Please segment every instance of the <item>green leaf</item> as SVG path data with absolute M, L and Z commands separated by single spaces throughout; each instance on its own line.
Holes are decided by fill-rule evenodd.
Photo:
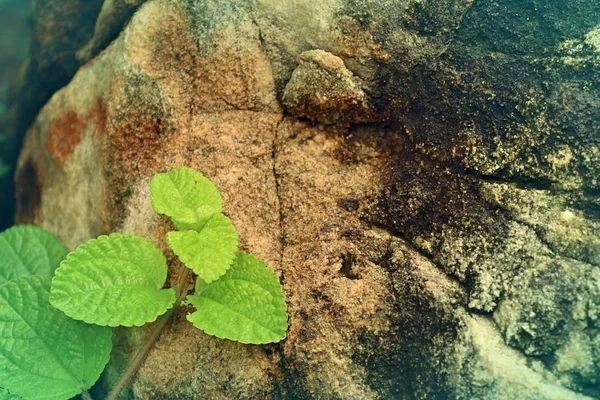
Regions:
M 287 308 L 284 295 L 278 278 L 274 273 L 265 263 L 254 256 L 238 251 L 234 263 L 223 277 L 205 287 L 201 285 L 202 291 L 195 296 L 188 296 L 187 300 L 198 309 L 186 317 L 196 327 L 211 335 L 244 343 L 260 344 L 273 342 L 277 342 L 284 338 L 287 327 Z
M 185 167 L 179 167 L 167 173 L 160 173 L 155 175 L 152 180 L 150 186 L 152 205 L 157 212 L 171 217 L 178 229 L 200 229 L 211 215 L 222 211 L 222 199 L 220 193 L 214 184 L 199 172 L 191 168 Z
M 194 271 L 204 282 L 209 283 L 221 277 L 229 268 L 234 259 L 238 244 L 238 235 L 230 219 L 221 213 L 212 215 L 199 232 L 191 230 L 183 231 L 175 231 L 167 233 L 167 241 L 172 250 L 186 266 Z
M 75 319 L 100 325 L 119 326 L 139 326 L 154 320 L 172 306 L 175 300 L 175 291 L 171 289 L 161 290 L 166 280 L 168 269 L 164 255 L 155 245 L 141 237 L 114 233 L 110 235 L 92 239 L 80 246 L 61 263 L 52 281 L 50 301 L 53 305 Z
M 0 386 L 21 397 L 31 400 L 52 400 L 67 399 L 81 393 L 82 389 L 89 389 L 98 379 L 109 359 L 111 348 L 111 332 L 109 328 L 90 325 L 72 319 L 49 304 L 50 280 L 37 276 L 28 276 L 13 280 L 0 287 Z
M 35 226 L 23 225 L 19 225 L 0 233 L 0 285 L 22 276 L 37 275 L 48 278 L 52 277 L 55 270 L 67 254 L 67 251 L 57 238 L 43 229 Z
M 23 399 L 19 396 L 14 394 L 9 393 L 7 390 L 0 388 L 0 400 L 21 400 Z

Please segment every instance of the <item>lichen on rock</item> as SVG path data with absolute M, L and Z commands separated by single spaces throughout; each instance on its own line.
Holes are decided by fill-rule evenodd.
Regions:
M 308 1 L 149 0 L 140 5 L 113 42 L 95 56 L 44 107 L 28 132 L 16 180 L 20 190 L 19 221 L 40 224 L 58 235 L 70 249 L 90 237 L 113 231 L 141 234 L 164 248 L 169 222 L 151 211 L 147 186 L 152 175 L 180 165 L 194 167 L 213 180 L 223 194 L 226 213 L 239 230 L 241 247 L 264 258 L 281 278 L 289 308 L 289 332 L 283 343 L 257 347 L 223 341 L 194 330 L 185 319 L 185 307 L 161 336 L 131 384 L 129 398 L 294 399 L 300 398 L 371 399 L 389 398 L 590 399 L 600 394 L 599 269 L 598 64 L 592 61 L 600 6 L 583 1 L 538 3 L 533 1 L 459 0 L 411 1 L 336 0 Z M 98 391 L 110 386 L 149 330 L 117 330 L 114 355 Z M 170 280 L 177 279 L 181 266 L 169 252 Z M 110 25 L 106 8 L 97 25 L 109 33 L 114 25 Z M 586 61 L 569 63 L 566 57 L 578 56 Z M 545 11 L 541 17 L 533 12 L 538 5 Z M 574 23 L 564 24 L 565 11 Z

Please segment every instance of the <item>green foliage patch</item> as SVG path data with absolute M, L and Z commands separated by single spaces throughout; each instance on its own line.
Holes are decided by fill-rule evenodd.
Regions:
M 170 216 L 173 222 L 180 230 L 167 233 L 167 241 L 170 247 L 183 263 L 198 275 L 196 286 L 197 296 L 188 296 L 187 300 L 199 310 L 187 316 L 193 325 L 211 335 L 244 343 L 260 344 L 280 341 L 284 338 L 287 327 L 287 308 L 281 286 L 277 277 L 269 267 L 255 256 L 237 251 L 238 235 L 231 221 L 223 214 L 221 196 L 215 186 L 198 172 L 186 167 L 182 167 L 164 174 L 156 174 L 151 183 L 151 196 L 153 206 L 157 212 Z M 166 192 L 174 192 L 174 196 L 167 196 Z
M 22 400 L 22 398 L 21 397 L 14 394 L 11 394 L 8 390 L 0 388 L 0 400 Z
M 110 329 L 73 320 L 52 306 L 49 301 L 50 280 L 55 270 L 68 252 L 54 236 L 41 228 L 30 226 L 17 226 L 0 233 L 0 387 L 0 399 L 67 399 L 90 388 L 97 380 L 108 361 L 112 345 Z
M 260 344 L 280 341 L 284 337 L 287 326 L 287 317 L 285 300 L 278 277 L 274 273 L 264 262 L 253 255 L 239 251 L 232 266 L 218 281 L 207 285 L 204 281 L 196 285 L 197 294 L 193 296 L 187 296 L 187 300 L 198 309 L 194 312 L 186 317 L 196 327 L 218 337 L 246 343 Z
M 81 393 L 81 389 L 89 389 L 96 382 L 108 361 L 112 346 L 110 329 L 98 326 L 86 324 L 72 319 L 49 304 L 50 281 L 39 276 L 26 276 L 11 281 L 0 287 L 0 322 L 2 326 L 0 342 L 0 369 L 2 373 L 2 385 L 7 389 L 25 398 L 64 399 Z
M 155 326 L 161 330 L 170 316 L 169 308 L 177 307 L 189 290 L 184 278 L 176 288 L 163 288 L 166 282 L 168 269 L 165 256 L 155 245 L 142 237 L 115 233 L 89 240 L 67 255 L 67 251 L 54 236 L 40 228 L 29 226 L 16 226 L 0 234 L 0 399 L 68 399 L 80 393 L 85 400 L 91 398 L 87 390 L 94 385 L 108 361 L 111 349 L 111 326 L 138 326 L 162 318 Z M 197 309 L 187 316 L 189 321 L 207 334 L 244 343 L 262 344 L 283 340 L 287 329 L 287 307 L 279 279 L 267 265 L 255 256 L 237 250 L 238 234 L 231 220 L 222 213 L 222 198 L 215 185 L 197 171 L 182 167 L 164 174 L 156 174 L 151 183 L 152 204 L 156 211 L 170 217 L 179 230 L 167 233 L 167 243 L 187 268 L 197 274 L 195 294 L 187 296 L 188 303 Z M 116 399 L 137 365 L 132 363 L 108 399 Z M 144 360 L 143 356 L 134 358 L 134 363 Z
M 101 236 L 80 246 L 61 263 L 52 282 L 50 301 L 53 305 L 75 319 L 103 326 L 139 326 L 153 321 L 174 305 L 176 297 L 174 289 L 161 289 L 166 281 L 168 268 L 164 255 L 154 244 L 140 237 L 115 233 L 108 236 Z
M 0 285 L 17 278 L 21 276 L 37 275 L 51 279 L 55 270 L 59 264 L 67 255 L 67 251 L 57 238 L 43 229 L 35 226 L 20 225 L 8 229 L 0 234 L 0 259 L 2 264 L 0 270 Z
M 151 181 L 151 196 L 153 208 L 159 213 L 169 216 L 179 230 L 187 229 L 201 230 L 205 222 L 214 214 L 222 212 L 222 197 L 216 186 L 199 172 L 187 167 L 180 167 L 167 173 L 156 174 Z
M 223 275 L 230 267 L 238 247 L 238 237 L 237 232 L 230 219 L 221 213 L 216 213 L 211 216 L 199 231 L 191 230 L 168 232 L 167 241 L 170 247 L 185 265 L 191 269 L 203 280 L 208 283 L 215 281 Z

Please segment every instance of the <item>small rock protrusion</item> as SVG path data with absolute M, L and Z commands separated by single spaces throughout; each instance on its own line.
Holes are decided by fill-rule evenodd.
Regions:
M 360 79 L 347 69 L 342 59 L 332 54 L 322 50 L 312 50 L 301 53 L 299 57 L 299 65 L 294 71 L 290 80 L 287 84 L 283 96 L 283 102 L 288 112 L 301 117 L 305 117 L 322 124 L 374 122 L 375 118 L 374 111 L 370 105 Z

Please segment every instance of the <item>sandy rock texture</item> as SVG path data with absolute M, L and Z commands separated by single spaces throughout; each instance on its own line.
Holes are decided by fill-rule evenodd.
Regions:
M 168 220 L 152 212 L 148 185 L 153 174 L 181 165 L 194 167 L 212 179 L 223 193 L 225 211 L 240 232 L 241 246 L 265 259 L 281 278 L 289 308 L 289 332 L 283 343 L 251 347 L 206 336 L 185 321 L 185 307 L 164 332 L 125 394 L 130 398 L 143 399 L 585 399 L 600 398 L 600 78 L 600 1 L 573 0 L 569 2 L 440 0 L 292 0 L 148 0 L 139 6 L 117 38 L 78 71 L 69 84 L 48 101 L 27 134 L 17 173 L 17 221 L 40 224 L 59 236 L 70 249 L 91 237 L 117 230 L 142 235 L 166 249 L 165 233 L 172 228 Z M 111 386 L 150 328 L 116 330 L 113 358 L 97 389 L 99 394 Z M 125 22 L 139 1 L 106 1 L 96 27 L 106 33 Z M 176 280 L 182 265 L 168 252 L 171 282 Z

